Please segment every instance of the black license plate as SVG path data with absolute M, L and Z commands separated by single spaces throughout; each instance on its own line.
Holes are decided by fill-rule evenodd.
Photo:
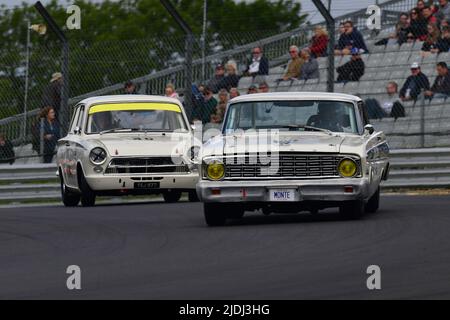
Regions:
M 134 183 L 134 188 L 137 189 L 158 189 L 160 187 L 160 183 L 158 182 L 138 182 Z

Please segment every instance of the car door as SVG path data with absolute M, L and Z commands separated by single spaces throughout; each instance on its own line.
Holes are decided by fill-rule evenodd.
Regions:
M 76 150 L 78 142 L 77 141 L 79 138 L 76 136 L 80 133 L 76 130 L 80 127 L 80 119 L 82 112 L 82 105 L 77 105 L 75 108 L 74 114 L 69 128 L 68 135 L 60 141 L 60 147 L 63 150 L 60 152 L 61 158 L 61 166 L 63 174 L 64 180 L 67 186 L 72 187 L 76 187 Z

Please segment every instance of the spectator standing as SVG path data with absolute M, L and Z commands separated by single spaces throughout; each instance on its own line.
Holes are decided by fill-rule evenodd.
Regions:
M 209 86 L 215 95 L 218 91 L 219 93 L 219 86 L 221 82 L 225 77 L 225 69 L 223 65 L 222 64 L 218 64 L 215 68 L 215 73 L 214 78 L 210 80 L 207 84 L 208 88 Z
M 428 31 L 427 30 L 427 23 L 425 19 L 421 16 L 418 9 L 415 8 L 410 11 L 410 26 L 407 33 L 411 33 L 414 37 L 414 39 L 421 41 L 424 41 L 427 36 Z
M 435 13 L 436 17 L 441 24 L 443 20 L 450 21 L 450 7 L 449 0 L 439 0 L 439 8 L 436 14 Z
M 193 118 L 195 122 L 195 120 L 202 121 L 203 124 L 209 123 L 211 119 L 211 115 L 214 114 L 216 108 L 218 104 L 218 102 L 214 97 L 211 88 L 207 87 L 205 87 L 204 92 L 204 101 L 200 107 L 201 108 L 195 108 L 193 112 Z
M 43 108 L 39 118 L 44 119 L 43 130 L 44 152 L 44 163 L 51 163 L 53 158 L 57 142 L 60 138 L 60 128 L 58 123 L 56 120 L 56 114 L 54 108 L 50 106 Z M 35 131 L 40 132 L 39 128 Z M 40 122 L 38 122 L 38 126 L 40 126 Z
M 438 75 L 431 89 L 425 92 L 425 96 L 432 98 L 443 98 L 447 99 L 450 95 L 450 74 L 448 66 L 445 62 L 439 62 L 436 67 Z
M 353 48 L 351 52 L 352 56 L 351 60 L 343 65 L 337 68 L 338 76 L 337 81 L 339 82 L 358 81 L 364 75 L 365 69 L 365 65 L 363 60 L 362 60 L 360 52 L 357 48 Z
M 12 143 L 8 140 L 6 139 L 5 135 L 4 135 L 0 133 L 0 164 L 10 163 L 8 164 L 12 165 L 15 161 L 15 154 L 14 149 Z
M 440 36 L 440 31 L 436 24 L 429 24 L 427 27 L 428 34 L 422 46 L 421 52 L 421 56 L 426 57 L 424 56 L 428 56 L 431 53 L 437 52 L 438 47 L 437 46 Z
M 302 66 L 301 65 L 300 76 L 299 80 L 318 79 L 319 77 L 319 66 L 317 60 L 313 58 L 309 52 L 309 50 L 302 50 L 302 57 L 304 60 L 304 62 Z
M 170 83 L 166 85 L 165 92 L 165 96 L 167 97 L 174 98 L 179 100 L 179 96 L 175 89 L 175 86 L 172 84 Z
M 289 53 L 291 57 L 291 59 L 288 64 L 286 72 L 281 80 L 286 81 L 296 79 L 300 76 L 300 71 L 302 64 L 303 66 L 304 61 L 299 55 L 299 48 L 296 46 L 291 46 L 289 50 Z
M 263 51 L 261 47 L 255 47 L 252 51 L 252 58 L 247 65 L 247 67 L 243 74 L 246 76 L 250 76 L 255 77 L 259 75 L 264 76 L 269 74 L 269 60 L 263 55 Z
M 237 74 L 237 65 L 235 61 L 231 60 L 229 61 L 228 61 L 225 67 L 227 73 L 225 77 L 220 81 L 218 88 L 221 89 L 226 89 L 228 92 L 231 88 L 235 87 L 238 87 L 239 79 L 240 79 L 238 75 Z
M 312 57 L 316 58 L 323 57 L 327 55 L 327 50 L 329 39 L 328 33 L 326 29 L 321 26 L 317 26 L 314 30 L 314 36 L 312 37 L 309 49 L 310 52 Z
M 230 89 L 229 98 L 230 100 L 236 97 L 240 96 L 239 90 L 235 87 L 234 87 Z
M 362 53 L 369 53 L 365 43 L 362 34 L 354 26 L 352 21 L 347 21 L 344 23 L 345 33 L 340 36 L 338 43 L 337 50 L 335 50 L 335 55 L 346 55 L 351 54 L 351 50 L 354 48 L 358 49 Z
M 411 75 L 407 79 L 405 83 L 400 91 L 400 97 L 402 101 L 417 100 L 422 90 L 426 91 L 430 89 L 429 81 L 426 75 L 422 73 L 419 63 L 414 62 L 411 66 Z
M 42 107 L 47 106 L 51 106 L 58 115 L 60 109 L 61 103 L 61 94 L 63 82 L 63 75 L 59 72 L 57 72 L 52 75 L 49 85 L 45 88 L 42 99 Z
M 124 88 L 124 94 L 137 94 L 137 88 L 135 84 L 131 81 L 129 81 L 125 83 Z

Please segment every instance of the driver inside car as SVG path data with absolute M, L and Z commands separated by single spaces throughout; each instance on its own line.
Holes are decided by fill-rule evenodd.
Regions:
M 114 129 L 116 127 L 115 126 L 113 122 L 112 117 L 110 112 L 103 112 L 93 115 L 93 116 L 91 132 L 101 132 Z
M 342 132 L 344 131 L 339 119 L 338 115 L 336 111 L 337 107 L 334 102 L 321 102 L 318 106 L 318 114 L 310 117 L 306 125 L 309 126 L 329 130 L 333 132 Z

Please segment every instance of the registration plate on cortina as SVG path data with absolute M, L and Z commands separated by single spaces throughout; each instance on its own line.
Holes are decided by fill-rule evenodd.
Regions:
M 297 190 L 295 189 L 270 189 L 269 191 L 270 197 L 270 201 L 275 202 L 292 202 L 296 201 L 296 196 Z

